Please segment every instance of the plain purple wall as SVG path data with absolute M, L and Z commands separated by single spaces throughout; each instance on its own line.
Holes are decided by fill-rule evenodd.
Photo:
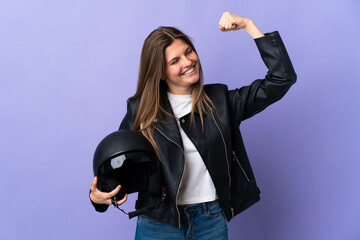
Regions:
M 252 19 L 263 32 L 279 31 L 286 46 L 298 76 L 298 81 L 283 99 L 242 124 L 241 128 L 258 183 L 262 191 L 262 200 L 229 223 L 229 239 L 245 239 L 249 240 L 360 239 L 360 165 L 359 161 L 360 151 L 359 76 L 360 60 L 359 39 L 360 1 L 320 0 L 288 1 L 284 0 L 232 1 L 122 1 L 64 0 L 60 1 L 36 0 L 31 1 L 5 0 L 0 2 L 0 190 L 0 239 L 133 239 L 136 220 L 130 220 L 118 210 L 111 208 L 104 214 L 95 212 L 87 197 L 92 178 L 92 155 L 99 141 L 107 134 L 117 129 L 126 109 L 126 99 L 133 94 L 136 87 L 140 53 L 143 41 L 152 30 L 161 25 L 176 26 L 192 37 L 202 62 L 206 83 L 224 82 L 231 88 L 240 87 L 266 75 L 266 69 L 251 37 L 244 31 L 222 33 L 218 29 L 218 22 L 223 12 L 227 10 Z M 136 196 L 132 195 L 123 208 L 133 210 Z

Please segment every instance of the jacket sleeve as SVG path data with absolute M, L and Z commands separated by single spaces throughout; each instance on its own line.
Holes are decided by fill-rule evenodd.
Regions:
M 261 111 L 271 104 L 281 99 L 289 89 L 296 81 L 297 77 L 283 42 L 278 31 L 275 31 L 270 33 L 266 33 L 264 37 L 257 38 L 255 41 L 261 56 L 268 70 L 268 71 L 264 79 L 258 79 L 254 81 L 249 85 L 228 92 L 228 100 L 232 109 L 233 117 L 237 124 L 244 120 L 249 118 Z
M 127 111 L 119 127 L 119 130 L 131 130 L 133 123 L 134 119 L 132 107 L 134 105 L 133 101 L 135 100 L 129 100 L 127 104 Z
M 127 111 L 123 119 L 119 128 L 119 130 L 130 130 L 132 125 L 132 113 L 130 101 L 129 101 L 127 105 Z M 99 204 L 95 203 L 90 199 L 91 202 L 96 211 L 100 212 L 104 212 L 108 209 L 109 205 L 105 204 Z M 90 195 L 90 192 L 89 193 Z

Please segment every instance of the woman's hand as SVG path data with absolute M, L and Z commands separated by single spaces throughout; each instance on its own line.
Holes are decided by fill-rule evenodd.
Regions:
M 264 35 L 257 27 L 253 21 L 247 18 L 246 18 L 227 11 L 225 12 L 224 12 L 219 22 L 219 29 L 222 31 L 232 31 L 242 29 L 246 30 L 254 39 L 256 38 L 263 37 Z
M 90 193 L 90 198 L 94 203 L 101 204 L 105 204 L 112 205 L 111 200 L 111 198 L 115 196 L 120 190 L 121 186 L 119 184 L 113 191 L 106 193 L 108 192 L 101 192 L 97 187 L 97 177 L 95 177 L 90 188 L 91 192 Z M 127 194 L 125 194 L 124 198 L 118 201 L 117 202 L 118 205 L 120 205 L 124 203 L 127 199 Z
M 219 22 L 219 27 L 221 31 L 230 31 L 242 29 L 246 27 L 249 21 L 251 21 L 250 19 L 246 18 L 243 17 L 227 11 L 225 12 L 224 12 Z

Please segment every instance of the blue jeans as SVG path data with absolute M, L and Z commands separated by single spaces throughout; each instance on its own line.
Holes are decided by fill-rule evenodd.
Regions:
M 138 217 L 135 240 L 159 240 L 157 239 L 166 240 L 208 240 L 228 240 L 228 233 L 226 219 L 218 201 L 216 199 L 215 201 L 202 203 L 184 207 L 179 207 L 181 224 L 181 229 L 177 228 L 169 224 L 147 217 L 149 216 L 142 215 Z

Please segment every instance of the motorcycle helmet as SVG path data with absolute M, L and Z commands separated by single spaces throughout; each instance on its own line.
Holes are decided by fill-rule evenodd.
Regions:
M 158 159 L 154 149 L 149 141 L 140 133 L 127 130 L 119 130 L 106 136 L 98 145 L 95 151 L 93 161 L 93 167 L 94 175 L 98 177 L 97 187 L 100 191 L 109 192 L 121 184 L 121 189 L 112 199 L 113 205 L 117 208 L 116 201 L 122 199 L 126 193 L 145 192 L 150 196 L 162 196 L 160 167 Z

